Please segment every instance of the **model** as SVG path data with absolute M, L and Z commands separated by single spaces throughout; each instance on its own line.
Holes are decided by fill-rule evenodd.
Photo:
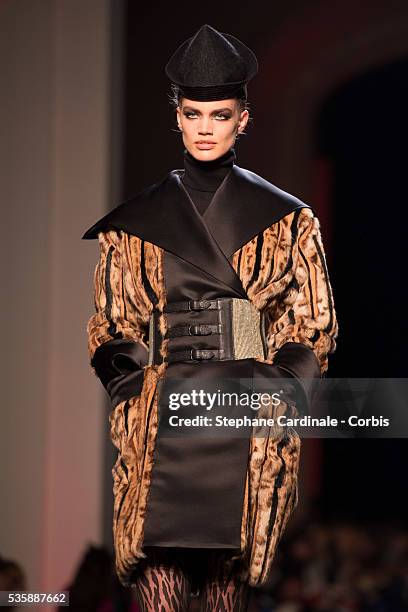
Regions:
M 300 439 L 295 430 L 283 428 L 271 436 L 169 436 L 164 427 L 170 409 L 167 389 L 184 391 L 182 381 L 199 390 L 215 379 L 266 381 L 282 377 L 296 382 L 308 404 L 312 391 L 310 380 L 320 378 L 327 370 L 329 353 L 335 351 L 338 328 L 318 220 L 310 206 L 236 163 L 235 142 L 248 123 L 247 83 L 259 70 L 255 54 L 238 39 L 206 25 L 178 48 L 166 65 L 184 148 L 184 169 L 172 170 L 164 178 L 113 209 L 87 231 L 82 238 L 99 238 L 100 254 L 94 278 L 96 312 L 87 323 L 91 364 L 110 396 L 112 404 L 110 418 L 112 441 L 119 453 L 113 470 L 115 507 L 113 527 L 117 575 L 123 584 L 135 586 L 141 610 L 187 610 L 191 594 L 198 592 L 205 610 L 247 610 L 249 590 L 267 580 L 276 548 L 297 501 Z

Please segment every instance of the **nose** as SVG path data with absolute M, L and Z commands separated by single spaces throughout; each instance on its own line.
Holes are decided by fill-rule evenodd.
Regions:
M 210 117 L 204 117 L 200 119 L 199 130 L 199 134 L 201 135 L 205 135 L 209 134 L 212 135 L 213 131 L 213 129 Z

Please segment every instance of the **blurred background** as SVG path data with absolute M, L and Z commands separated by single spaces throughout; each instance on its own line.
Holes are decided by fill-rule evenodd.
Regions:
M 80 241 L 84 231 L 111 208 L 183 164 L 183 145 L 169 101 L 170 87 L 163 67 L 175 49 L 205 23 L 238 37 L 256 52 L 261 69 L 248 88 L 252 121 L 236 147 L 237 163 L 311 204 L 320 220 L 339 325 L 337 351 L 329 359 L 329 377 L 406 377 L 407 315 L 407 211 L 408 5 L 406 0 L 319 1 L 215 2 L 196 3 L 191 1 L 140 3 L 130 0 L 0 0 L 1 133 L 0 148 L 3 267 L 3 395 L 0 432 L 0 475 L 2 490 L 0 533 L 0 589 L 59 590 L 73 584 L 84 562 L 112 564 L 112 476 L 114 448 L 109 439 L 107 395 L 89 367 L 85 326 L 93 311 L 92 281 L 98 254 L 97 241 Z M 360 610 L 378 612 L 408 610 L 407 439 L 303 439 L 299 504 L 291 519 L 268 585 L 253 596 L 252 610 L 288 612 Z M 100 591 L 91 593 L 94 576 L 104 576 L 102 568 L 80 587 L 87 595 L 78 609 L 96 610 L 114 600 L 123 611 L 132 605 L 112 578 L 99 581 Z

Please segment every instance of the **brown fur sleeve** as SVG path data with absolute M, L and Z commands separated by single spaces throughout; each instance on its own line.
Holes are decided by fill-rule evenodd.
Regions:
M 328 367 L 328 354 L 335 351 L 338 332 L 338 325 L 320 229 L 319 221 L 310 208 L 303 208 L 290 214 L 291 220 L 283 224 L 283 231 L 288 235 L 280 241 L 290 247 L 280 251 L 278 244 L 277 255 L 283 259 L 277 267 L 277 278 L 272 279 L 273 293 L 267 312 L 267 332 L 269 353 L 268 358 L 272 359 L 277 358 L 279 350 L 288 342 L 300 343 L 312 349 L 320 367 L 321 374 L 325 373 Z M 287 275 L 280 274 L 283 268 Z
M 133 343 L 137 343 L 143 352 L 147 352 L 147 327 L 134 306 L 130 301 L 125 281 L 125 263 L 123 251 L 123 231 L 112 230 L 107 232 L 100 232 L 98 236 L 100 249 L 99 258 L 94 273 L 94 302 L 95 312 L 87 323 L 88 350 L 92 368 L 94 366 L 93 359 L 98 349 L 98 355 L 104 352 L 100 347 L 110 347 L 106 353 L 109 361 L 114 353 L 112 347 L 132 346 Z M 99 377 L 98 368 L 95 372 Z M 111 375 L 108 371 L 107 378 Z

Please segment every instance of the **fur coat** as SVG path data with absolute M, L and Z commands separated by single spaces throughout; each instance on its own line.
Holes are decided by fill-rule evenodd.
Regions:
M 266 321 L 267 355 L 258 359 L 272 369 L 278 366 L 281 374 L 302 380 L 324 376 L 328 367 L 328 355 L 335 351 L 338 326 L 318 219 L 310 206 L 252 172 L 234 164 L 202 218 L 181 183 L 182 170 L 173 170 L 161 180 L 115 208 L 90 228 L 82 238 L 98 238 L 100 250 L 94 276 L 94 294 L 95 312 L 88 321 L 87 332 L 90 362 L 112 399 L 112 409 L 109 415 L 111 438 L 118 451 L 117 460 L 112 470 L 114 499 L 113 529 L 117 574 L 123 585 L 130 585 L 132 572 L 139 560 L 146 556 L 143 550 L 145 517 L 147 512 L 158 425 L 158 383 L 165 378 L 168 364 L 149 365 L 147 361 L 149 320 L 153 310 L 158 311 L 161 337 L 160 354 L 166 357 L 166 315 L 163 311 L 167 299 L 165 263 L 168 257 L 181 262 L 190 275 L 216 284 L 228 294 L 250 300 Z M 242 578 L 253 586 L 262 585 L 267 579 L 279 541 L 298 500 L 298 475 L 301 441 L 294 428 L 281 428 L 268 438 L 252 436 L 250 440 L 242 510 L 240 559 L 242 563 Z

